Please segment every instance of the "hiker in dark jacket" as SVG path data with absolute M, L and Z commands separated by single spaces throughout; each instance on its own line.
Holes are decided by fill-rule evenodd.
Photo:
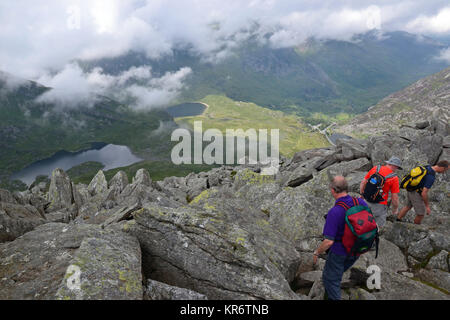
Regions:
M 397 217 L 397 221 L 402 221 L 402 219 L 413 207 L 416 215 L 414 222 L 416 224 L 421 224 L 425 214 L 430 215 L 431 211 L 428 198 L 428 192 L 431 188 L 434 183 L 436 173 L 444 173 L 448 170 L 449 164 L 447 160 L 443 160 L 438 162 L 435 166 L 425 166 L 427 172 L 418 185 L 417 184 L 416 190 L 411 191 L 407 191 L 407 202 L 405 207 L 401 209 Z
M 320 246 L 314 253 L 314 259 L 313 263 L 316 264 L 319 255 L 324 253 L 329 249 L 325 267 L 323 271 L 322 280 L 329 300 L 341 300 L 341 283 L 343 274 L 357 261 L 358 256 L 352 256 L 348 254 L 346 249 L 341 241 L 344 234 L 345 226 L 345 215 L 346 211 L 343 207 L 338 205 L 338 202 L 343 202 L 350 207 L 354 206 L 353 198 L 348 193 L 348 184 L 346 180 L 343 176 L 336 176 L 330 184 L 331 193 L 336 200 L 334 207 L 330 209 L 327 215 L 323 233 L 324 239 Z M 367 206 L 367 203 L 362 199 L 358 199 L 359 205 Z

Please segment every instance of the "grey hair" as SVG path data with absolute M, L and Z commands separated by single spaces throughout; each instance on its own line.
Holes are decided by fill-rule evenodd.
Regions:
M 330 183 L 330 188 L 334 190 L 337 193 L 348 192 L 348 184 L 346 179 L 342 176 L 335 176 Z

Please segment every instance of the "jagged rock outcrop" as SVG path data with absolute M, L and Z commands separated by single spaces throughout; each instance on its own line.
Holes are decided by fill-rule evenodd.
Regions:
M 109 187 L 107 196 L 106 197 L 106 201 L 116 201 L 121 192 L 122 192 L 129 183 L 128 177 L 125 172 L 121 171 L 119 171 L 111 180 L 109 183 Z
M 93 196 L 105 193 L 108 189 L 108 184 L 105 176 L 102 170 L 100 170 L 92 180 L 89 185 L 88 187 L 88 191 L 92 197 Z
M 45 218 L 40 211 L 29 203 L 17 201 L 15 197 L 10 192 L 0 189 L 0 242 L 13 241 L 13 240 L 29 231 L 33 230 L 37 226 L 42 224 L 45 222 Z
M 13 196 L 9 191 L 0 189 L 0 202 L 10 203 L 17 204 L 17 202 L 15 198 Z
M 72 189 L 72 183 L 68 175 L 61 169 L 55 169 L 52 174 L 51 181 L 48 194 L 48 200 L 50 203 L 47 209 L 48 212 L 55 211 L 62 208 L 69 208 L 74 203 L 74 199 Z
M 205 172 L 153 181 L 146 169 L 139 170 L 133 178 L 120 171 L 108 182 L 101 170 L 88 185 L 74 184 L 62 170 L 56 169 L 51 178 L 49 192 L 40 187 L 27 192 L 14 194 L 0 190 L 0 242 L 0 298 L 7 299 L 308 299 L 322 299 L 324 291 L 320 278 L 325 261 L 321 258 L 318 265 L 312 266 L 312 253 L 321 241 L 325 215 L 334 202 L 329 190 L 330 179 L 336 175 L 346 175 L 352 195 L 358 196 L 360 182 L 371 167 L 382 163 L 394 155 L 401 156 L 405 170 L 397 172 L 400 177 L 415 164 L 435 163 L 449 150 L 448 130 L 438 121 L 432 120 L 363 140 L 350 139 L 337 140 L 337 146 L 298 152 L 292 159 L 281 159 L 279 171 L 275 176 L 263 175 L 260 165 L 224 166 Z M 383 231 L 378 259 L 373 251 L 364 255 L 344 276 L 345 289 L 343 296 L 349 299 L 448 299 L 450 206 L 449 173 L 438 176 L 429 196 L 432 214 L 426 217 L 420 226 L 413 225 L 414 213 L 409 213 L 401 224 L 390 217 Z M 366 271 L 373 264 L 382 269 L 382 286 L 380 290 L 368 290 L 365 282 L 369 276 Z M 76 271 L 80 274 L 79 289 L 67 280 L 73 278 Z M 399 195 L 403 205 L 405 199 L 405 191 Z

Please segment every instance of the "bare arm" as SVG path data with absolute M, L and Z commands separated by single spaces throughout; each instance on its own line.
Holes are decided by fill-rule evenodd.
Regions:
M 319 255 L 327 251 L 334 243 L 334 240 L 324 239 L 319 247 L 314 253 Z
M 428 191 L 430 190 L 427 188 L 423 188 L 423 190 L 421 194 L 423 200 L 425 204 L 427 211 L 428 216 L 431 212 L 431 210 L 429 206 Z
M 368 181 L 368 179 L 365 179 L 361 182 L 360 187 L 360 194 L 362 195 L 364 192 L 364 190 Z
M 392 206 L 393 214 L 397 214 L 398 213 L 399 201 L 399 197 L 398 193 L 394 193 L 393 195 L 392 193 Z
M 423 189 L 423 190 L 421 194 L 422 198 L 423 199 L 426 206 L 428 207 L 429 205 L 428 194 L 428 190 L 430 189 L 424 188 Z
M 314 250 L 314 254 L 313 263 L 315 264 L 317 263 L 318 257 L 319 255 L 325 252 L 332 246 L 334 242 L 333 240 L 325 239 L 324 239 L 318 249 L 317 248 L 315 252 Z

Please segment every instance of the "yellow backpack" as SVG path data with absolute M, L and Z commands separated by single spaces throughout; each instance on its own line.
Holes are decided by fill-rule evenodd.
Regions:
M 400 187 L 407 190 L 408 191 L 413 191 L 418 189 L 418 186 L 427 173 L 427 170 L 425 166 L 418 166 L 411 170 L 409 174 L 405 175 L 402 179 L 400 185 Z

